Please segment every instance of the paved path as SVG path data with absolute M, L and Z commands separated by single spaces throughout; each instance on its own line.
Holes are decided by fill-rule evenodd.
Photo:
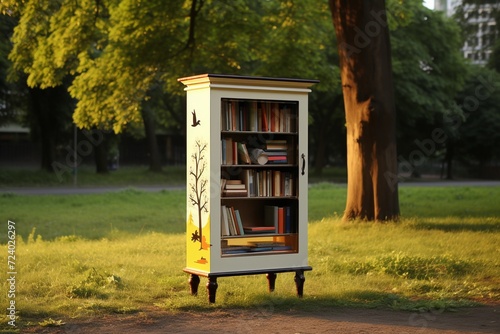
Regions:
M 403 182 L 399 183 L 399 187 L 410 186 L 428 186 L 437 187 L 454 186 L 452 187 L 461 186 L 468 187 L 487 186 L 491 186 L 496 187 L 500 186 L 500 181 L 484 181 L 480 180 L 474 181 L 456 181 L 441 180 L 437 181 L 433 181 L 411 182 Z

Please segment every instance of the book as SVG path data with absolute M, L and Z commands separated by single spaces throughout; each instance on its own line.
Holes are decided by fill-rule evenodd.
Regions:
M 234 226 L 235 235 L 241 235 L 242 233 L 242 231 L 240 231 L 239 225 L 237 220 L 236 211 L 234 208 L 235 207 L 230 207 L 230 213 L 232 217 L 232 222 Z
M 287 157 L 285 156 L 271 156 L 269 157 L 268 158 L 268 164 L 284 164 L 288 163 Z
M 246 186 L 247 192 L 248 190 L 248 195 L 249 197 L 253 197 L 257 196 L 256 186 L 254 181 L 256 172 L 255 170 L 249 170 L 247 169 L 242 171 L 242 175 L 243 181 Z
M 276 206 L 272 206 L 266 205 L 264 208 L 264 221 L 267 227 L 268 226 L 272 226 L 275 232 L 278 231 L 278 207 Z
M 239 235 L 236 229 L 236 225 L 233 214 L 233 208 L 231 207 L 227 207 L 226 210 L 228 218 L 229 231 L 231 236 Z
M 272 251 L 273 249 L 273 247 L 271 246 L 265 246 L 261 247 L 250 247 L 250 252 L 257 252 Z
M 244 235 L 244 231 L 243 224 L 239 210 L 234 210 L 234 211 L 236 218 L 237 224 L 237 228 L 239 232 L 239 235 Z
M 233 141 L 232 144 L 232 155 L 233 161 L 232 163 L 237 165 L 239 162 L 238 155 L 237 142 Z
M 221 235 L 224 236 L 228 236 L 230 235 L 228 219 L 227 213 L 227 209 L 225 205 L 222 205 L 221 208 Z
M 238 142 L 237 145 L 240 161 L 245 164 L 251 164 L 251 161 L 249 153 L 245 144 L 245 143 Z
M 239 189 L 225 189 L 222 193 L 223 196 L 226 197 L 247 197 L 248 195 L 248 193 L 246 189 L 243 190 Z
M 272 185 L 272 196 L 280 196 L 282 195 L 281 184 L 281 172 L 279 171 L 272 171 L 273 184 Z
M 251 247 L 247 246 L 228 246 L 226 247 L 222 247 L 221 250 L 223 254 L 234 254 L 245 253 L 250 251 Z
M 221 139 L 221 164 L 225 165 L 226 163 L 227 165 L 226 156 L 226 141 L 225 139 Z
M 283 242 L 252 242 L 248 244 L 250 244 L 253 251 L 256 251 L 261 250 L 267 248 L 267 250 L 274 250 L 272 251 L 281 250 L 291 250 L 292 248 L 293 247 L 287 245 Z
M 285 207 L 285 229 L 284 233 L 292 233 L 291 213 L 291 207 L 287 206 L 289 207 Z
M 229 185 L 233 185 L 242 184 L 243 182 L 242 180 L 238 179 L 229 179 L 225 182 Z
M 252 101 L 250 107 L 250 131 L 258 131 L 258 120 L 257 105 L 257 101 Z
M 233 147 L 233 142 L 232 138 L 225 138 L 223 139 L 222 140 L 222 147 L 224 150 L 222 154 L 223 156 L 223 160 L 224 164 L 230 165 L 234 164 Z
M 243 228 L 245 233 L 251 234 L 268 233 L 275 233 L 275 227 L 273 226 L 258 226 L 246 227 L 244 226 Z
M 279 104 L 277 103 L 272 103 L 271 106 L 271 131 L 274 132 L 279 132 Z
M 225 187 L 225 189 L 230 190 L 245 190 L 246 188 L 245 184 L 226 184 Z
M 288 148 L 286 143 L 284 144 L 266 144 L 265 148 L 267 152 L 268 151 L 277 150 L 286 151 L 287 149 Z
M 269 131 L 268 120 L 268 114 L 267 110 L 266 105 L 265 103 L 262 103 L 261 111 L 262 113 L 262 131 L 267 132 Z
M 230 116 L 231 114 L 231 129 L 232 131 L 236 131 L 237 129 L 237 125 L 238 123 L 236 110 L 238 102 L 236 101 L 234 101 L 231 105 Z
M 276 161 L 287 161 L 287 159 L 286 155 L 271 155 L 267 157 L 267 160 L 271 162 Z
M 268 157 L 277 156 L 282 156 L 286 157 L 287 155 L 287 151 L 283 150 L 266 150 L 265 153 Z
M 283 207 L 279 207 L 278 210 L 278 226 L 277 233 L 281 234 L 285 233 L 285 216 L 284 209 Z

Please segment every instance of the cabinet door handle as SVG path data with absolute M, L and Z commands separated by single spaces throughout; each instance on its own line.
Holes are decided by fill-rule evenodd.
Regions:
M 305 173 L 305 154 L 303 154 L 301 155 L 302 161 L 302 170 L 301 174 L 304 175 Z

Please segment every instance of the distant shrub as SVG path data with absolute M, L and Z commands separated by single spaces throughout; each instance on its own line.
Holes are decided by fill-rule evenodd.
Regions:
M 78 240 L 82 240 L 82 238 L 78 236 L 74 235 L 69 235 L 65 236 L 58 237 L 54 240 L 57 242 L 67 242 L 65 243 L 80 241 Z
M 453 277 L 462 276 L 470 272 L 473 266 L 469 263 L 463 260 L 454 259 L 448 256 L 439 256 L 428 258 L 416 256 L 410 256 L 400 252 L 394 253 L 389 256 L 381 257 L 364 262 L 356 262 L 348 264 L 346 267 L 349 273 L 361 275 L 372 273 L 381 273 L 402 278 L 411 279 L 416 279 L 420 280 L 446 276 L 447 277 Z

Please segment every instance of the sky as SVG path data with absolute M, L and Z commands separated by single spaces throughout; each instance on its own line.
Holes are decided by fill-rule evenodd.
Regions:
M 425 6 L 429 8 L 434 9 L 434 0 L 425 0 L 424 3 Z

